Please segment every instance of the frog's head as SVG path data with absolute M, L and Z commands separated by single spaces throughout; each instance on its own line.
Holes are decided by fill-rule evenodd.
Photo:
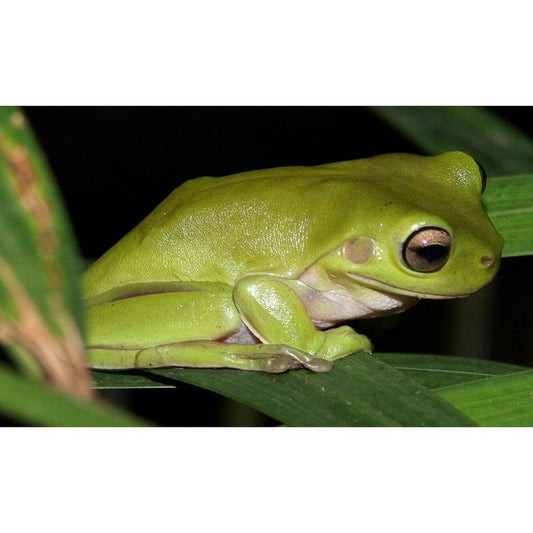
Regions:
M 369 187 L 375 187 L 376 191 L 370 191 L 375 205 L 371 215 L 359 233 L 319 260 L 313 270 L 315 276 L 327 276 L 329 280 L 349 288 L 362 285 L 378 291 L 422 298 L 446 298 L 466 296 L 480 289 L 493 278 L 499 267 L 503 241 L 493 226 L 483 207 L 481 199 L 486 179 L 482 168 L 472 157 L 460 152 L 451 152 L 437 156 L 429 157 L 392 154 L 372 159 L 383 169 L 373 176 Z

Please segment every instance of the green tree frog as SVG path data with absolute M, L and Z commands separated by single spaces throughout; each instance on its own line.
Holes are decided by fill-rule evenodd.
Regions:
M 330 370 L 334 360 L 359 351 L 371 352 L 370 339 L 339 323 L 351 319 L 373 317 L 403 311 L 422 298 L 450 298 L 466 296 L 486 285 L 498 270 L 503 242 L 484 210 L 481 199 L 485 180 L 484 171 L 472 157 L 458 151 L 432 157 L 398 153 L 310 167 L 298 166 L 246 172 L 221 178 L 204 177 L 188 181 L 173 191 L 157 208 L 85 272 L 82 281 L 87 331 L 85 339 L 92 368 L 109 369 L 164 367 L 220 367 L 277 372 L 303 367 L 318 372 Z

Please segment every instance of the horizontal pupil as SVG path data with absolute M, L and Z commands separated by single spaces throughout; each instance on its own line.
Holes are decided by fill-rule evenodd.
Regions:
M 438 244 L 434 244 L 420 248 L 419 248 L 417 252 L 421 258 L 423 258 L 426 262 L 431 263 L 441 260 L 446 256 L 448 252 L 448 248 L 444 246 Z

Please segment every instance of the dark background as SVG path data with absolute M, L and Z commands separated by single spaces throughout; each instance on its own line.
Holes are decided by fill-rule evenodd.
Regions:
M 72 221 L 82 255 L 89 259 L 97 258 L 146 215 L 182 181 L 204 175 L 221 176 L 247 170 L 286 165 L 311 165 L 370 156 L 390 152 L 421 152 L 369 112 L 360 107 L 175 107 L 171 108 L 153 107 L 26 107 L 25 111 L 48 157 Z M 532 314 L 530 310 L 531 258 L 505 259 L 495 282 L 470 299 L 454 301 L 423 301 L 407 313 L 377 320 L 357 322 L 357 330 L 371 335 L 376 351 L 399 351 L 458 355 L 491 359 L 532 366 Z M 270 425 L 272 421 L 236 403 L 184 384 L 175 389 L 113 392 L 110 396 L 135 411 L 165 425 Z M 492 108 L 533 137 L 531 108 Z

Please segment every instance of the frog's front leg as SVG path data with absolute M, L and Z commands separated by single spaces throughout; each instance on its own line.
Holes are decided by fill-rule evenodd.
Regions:
M 332 365 L 322 360 L 316 362 L 310 355 L 294 347 L 285 345 L 261 345 L 248 333 L 233 302 L 231 286 L 219 283 L 196 283 L 168 282 L 116 289 L 89 300 L 85 310 L 87 354 L 91 368 L 104 369 L 148 368 L 177 366 L 184 367 L 227 367 L 248 370 L 258 370 L 276 373 L 303 366 L 316 371 L 327 371 Z M 245 335 L 238 335 L 238 331 L 244 331 Z M 251 344 L 235 344 L 247 341 Z
M 367 337 L 356 333 L 351 327 L 343 326 L 323 331 L 316 328 L 298 294 L 290 286 L 290 281 L 267 275 L 249 275 L 238 281 L 233 292 L 234 302 L 241 315 L 242 319 L 254 334 L 265 343 L 290 345 L 320 359 L 331 361 L 358 351 L 371 351 L 371 344 Z

